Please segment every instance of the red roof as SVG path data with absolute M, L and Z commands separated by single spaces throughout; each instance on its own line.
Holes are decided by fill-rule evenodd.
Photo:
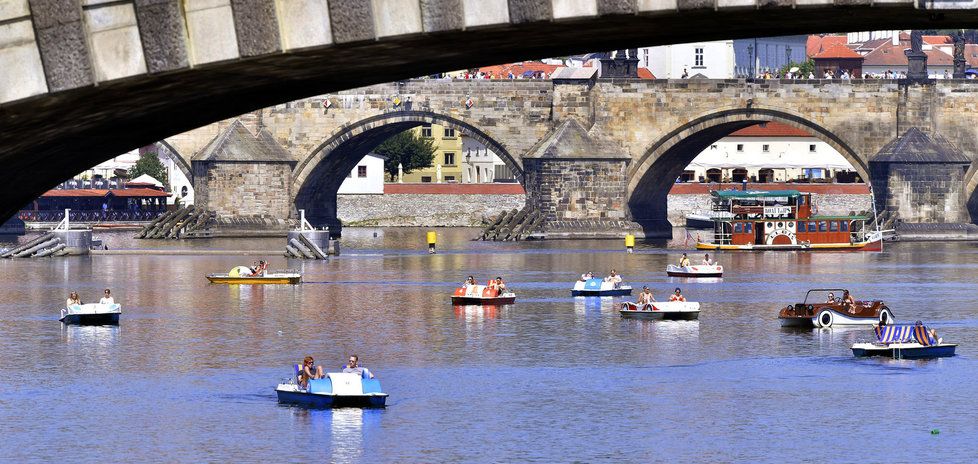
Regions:
M 730 137 L 812 137 L 812 134 L 804 130 L 776 122 L 768 122 L 747 127 L 736 131 L 728 135 Z
M 938 45 L 953 44 L 953 40 L 950 36 L 944 35 L 938 35 L 930 36 L 926 35 L 922 37 L 922 41 L 927 44 Z
M 813 57 L 825 50 L 833 45 L 845 45 L 847 42 L 847 37 L 843 36 L 825 35 L 827 36 L 814 35 L 810 35 L 807 40 L 806 45 L 806 52 L 808 57 Z
M 908 61 L 904 51 L 908 46 L 902 44 L 896 45 L 890 43 L 881 46 L 866 55 L 863 62 L 863 66 L 892 66 L 896 67 L 908 65 Z M 927 57 L 927 65 L 948 66 L 953 65 L 953 57 L 950 55 L 938 49 L 923 50 Z
M 825 49 L 813 56 L 813 59 L 845 59 L 853 58 L 857 59 L 863 57 L 845 45 L 834 44 Z
M 44 197 L 102 197 L 107 196 L 110 192 L 113 196 L 120 197 L 167 197 L 171 194 L 156 189 L 144 188 L 129 188 L 127 189 L 115 189 L 111 190 L 103 189 L 60 189 L 50 190 L 41 195 Z
M 526 71 L 543 72 L 548 76 L 553 73 L 556 69 L 563 66 L 558 65 L 554 65 L 533 61 L 528 61 L 524 62 L 505 64 L 490 66 L 479 68 L 481 72 L 489 74 L 494 78 L 507 78 L 510 71 L 516 77 L 522 76 Z
M 647 68 L 639 67 L 638 70 L 638 77 L 642 79 L 656 79 L 656 78 L 651 71 Z

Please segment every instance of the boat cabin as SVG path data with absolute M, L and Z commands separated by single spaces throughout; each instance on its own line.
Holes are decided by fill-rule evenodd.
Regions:
M 813 244 L 849 244 L 861 241 L 866 222 L 871 218 L 864 216 L 826 216 L 817 214 L 817 206 L 812 202 L 811 193 L 804 193 L 794 190 L 754 191 L 736 190 L 712 191 L 712 211 L 731 213 L 714 220 L 714 245 L 753 246 L 807 246 Z

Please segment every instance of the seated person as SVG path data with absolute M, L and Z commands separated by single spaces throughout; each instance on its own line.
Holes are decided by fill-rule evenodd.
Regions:
M 83 304 L 80 299 L 80 298 L 76 292 L 70 292 L 69 296 L 66 301 L 66 307 L 69 307 L 73 305 L 79 305 Z
M 670 297 L 669 301 L 674 302 L 672 301 L 679 302 L 684 302 L 686 301 L 685 297 L 681 294 L 681 290 L 680 288 L 676 288 L 674 294 L 670 295 Z
M 683 254 L 679 262 L 679 267 L 687 267 L 691 264 L 688 258 L 686 253 L 683 253 Z
M 505 294 L 506 286 L 501 277 L 497 276 L 494 280 L 490 281 L 490 288 L 493 288 L 497 290 L 499 294 Z
M 856 313 L 855 304 L 855 300 L 850 294 L 848 290 L 845 290 L 842 298 L 842 302 L 845 307 L 847 307 L 850 313 Z
M 473 276 L 469 275 L 463 283 L 463 288 L 467 288 L 472 286 L 477 285 L 475 280 Z
M 834 304 L 836 303 L 834 293 L 829 291 L 826 303 L 829 304 Z
M 937 344 L 941 344 L 943 341 L 943 339 L 938 337 L 938 335 L 936 331 L 936 329 L 930 329 L 929 331 L 929 335 Z
M 581 275 L 581 281 L 586 281 L 593 278 L 593 273 L 589 271 Z
M 616 289 L 620 287 L 622 282 L 622 277 L 617 273 L 615 269 L 612 269 L 609 276 L 604 279 L 604 281 L 612 283 L 614 288 Z
M 710 266 L 711 266 L 715 263 L 710 259 L 709 254 L 705 254 L 703 261 L 703 265 Z
M 344 366 L 343 373 L 354 373 L 358 374 L 362 377 L 370 378 L 374 378 L 374 375 L 366 368 L 358 366 L 358 355 L 351 355 L 349 359 L 349 364 L 346 366 Z
M 105 289 L 104 292 L 104 297 L 100 299 L 99 303 L 102 304 L 110 305 L 114 304 L 114 300 L 112 296 L 111 295 L 110 289 Z
M 639 295 L 638 300 L 636 304 L 641 305 L 649 304 L 656 301 L 651 291 L 648 286 L 643 286 L 643 291 Z
M 312 356 L 305 356 L 299 375 L 299 386 L 304 389 L 308 389 L 308 381 L 311 379 L 319 379 L 324 378 L 324 374 L 322 366 L 314 366 L 314 360 Z

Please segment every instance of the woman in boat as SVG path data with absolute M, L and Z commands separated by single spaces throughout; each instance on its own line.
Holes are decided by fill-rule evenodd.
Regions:
M 675 293 L 670 296 L 670 302 L 684 302 L 686 301 L 685 297 L 681 294 L 681 289 L 676 287 L 675 292 Z
M 643 286 L 643 291 L 639 295 L 638 300 L 636 304 L 641 305 L 649 304 L 656 301 L 651 290 L 647 286 Z
M 100 299 L 99 303 L 102 304 L 110 305 L 114 304 L 114 300 L 112 296 L 111 295 L 110 289 L 106 288 L 104 291 L 104 296 Z
M 581 275 L 581 281 L 586 281 L 592 278 L 593 278 L 593 273 L 589 271 Z
M 834 293 L 829 291 L 826 303 L 829 304 L 834 304 L 836 303 Z
M 469 275 L 463 283 L 463 288 L 464 288 L 468 289 L 469 287 L 477 285 L 473 275 Z
M 683 254 L 679 262 L 679 267 L 687 267 L 691 264 L 688 258 L 686 253 L 683 253 Z
M 81 305 L 83 304 L 80 299 L 80 298 L 76 292 L 70 292 L 68 299 L 66 301 L 66 307 L 69 307 L 73 305 Z
M 322 366 L 314 366 L 314 360 L 312 356 L 306 356 L 303 361 L 303 363 L 299 378 L 299 384 L 301 388 L 306 389 L 308 384 L 308 380 L 313 379 L 320 379 L 324 377 L 324 374 Z
M 854 298 L 850 294 L 848 290 L 844 290 L 842 298 L 842 302 L 849 312 L 853 314 L 856 312 Z

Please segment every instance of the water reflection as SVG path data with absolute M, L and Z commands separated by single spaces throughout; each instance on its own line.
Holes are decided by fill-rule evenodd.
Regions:
M 453 310 L 457 319 L 463 319 L 467 322 L 467 326 L 472 323 L 475 328 L 479 328 L 485 320 L 498 319 L 502 306 L 492 305 L 453 305 Z

